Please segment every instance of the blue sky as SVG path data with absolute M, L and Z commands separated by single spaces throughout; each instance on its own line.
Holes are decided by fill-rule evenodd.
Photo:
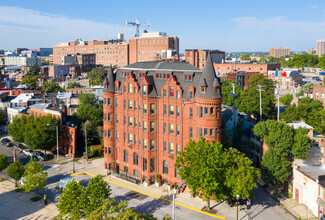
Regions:
M 272 47 L 289 47 L 292 51 L 303 50 L 316 46 L 316 40 L 325 39 L 325 0 L 273 0 L 269 1 L 253 0 L 248 1 L 236 0 L 229 1 L 219 0 L 202 1 L 184 0 L 153 0 L 147 1 L 135 0 L 113 1 L 81 0 L 77 1 L 71 0 L 57 0 L 53 1 L 41 0 L 0 0 L 0 49 L 13 49 L 17 47 L 35 48 L 40 47 L 51 47 L 60 42 L 72 41 L 80 37 L 84 40 L 99 39 L 108 39 L 114 37 L 119 33 L 124 33 L 129 40 L 135 33 L 135 27 L 125 27 L 125 20 L 134 20 L 138 16 L 141 22 L 149 22 L 160 26 L 147 28 L 150 31 L 157 31 L 166 32 L 170 35 L 177 35 L 180 39 L 180 48 L 182 52 L 187 48 L 216 49 L 224 50 L 228 52 L 245 51 L 267 51 Z

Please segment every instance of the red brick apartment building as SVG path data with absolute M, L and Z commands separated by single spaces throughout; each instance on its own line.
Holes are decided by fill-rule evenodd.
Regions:
M 185 61 L 194 66 L 201 69 L 204 69 L 204 65 L 205 65 L 208 54 L 209 53 L 210 53 L 213 63 L 222 63 L 225 59 L 225 53 L 224 51 L 216 50 L 210 50 L 192 49 L 186 49 L 185 52 Z
M 75 158 L 76 154 L 77 140 L 77 128 L 76 126 L 72 126 L 69 122 L 66 121 L 66 108 L 64 105 L 58 106 L 53 106 L 47 103 L 40 103 L 30 106 L 30 115 L 32 115 L 35 117 L 50 115 L 59 119 L 62 125 L 62 136 L 59 141 L 59 150 L 61 154 L 68 154 L 69 156 L 70 157 Z M 53 148 L 56 149 L 56 146 Z M 52 134 L 55 135 L 57 134 Z
M 312 98 L 315 100 L 319 100 L 323 105 L 325 109 L 325 85 L 314 85 L 313 88 L 313 94 Z
M 227 73 L 219 75 L 219 78 L 222 79 L 229 79 L 235 81 L 233 82 L 237 82 L 237 85 L 243 90 L 247 88 L 249 84 L 249 79 L 251 76 L 261 74 L 258 72 L 248 72 L 240 71 L 236 73 Z
M 151 33 L 143 32 L 141 37 L 132 39 L 127 42 L 122 39 L 120 41 L 104 40 L 97 40 L 83 41 L 79 40 L 57 44 L 53 49 L 53 64 L 58 65 L 62 63 L 62 57 L 70 54 L 95 53 L 96 55 L 96 65 L 110 66 L 110 65 L 119 67 L 142 61 L 154 61 L 160 59 L 165 58 L 164 54 L 169 50 L 175 50 L 178 57 L 179 53 L 179 41 L 178 37 L 168 37 L 165 33 L 157 32 Z
M 104 89 L 103 93 L 104 103 L 104 156 L 105 168 L 120 176 L 126 176 L 139 180 L 149 179 L 153 181 L 157 173 L 161 174 L 164 182 L 173 184 L 181 182 L 176 172 L 175 165 L 177 152 L 183 150 L 190 138 L 197 140 L 202 136 L 211 141 L 221 141 L 221 106 L 222 100 L 220 80 L 216 76 L 210 55 L 208 56 L 206 65 L 203 71 L 185 62 L 144 62 L 132 64 L 118 69 L 114 74 L 111 69 L 104 81 Z
M 214 63 L 214 67 L 216 72 L 219 73 L 235 73 L 239 71 L 252 72 L 266 73 L 270 70 L 276 70 L 281 68 L 281 64 L 275 63 L 271 64 L 267 63 L 266 64 L 252 63 Z

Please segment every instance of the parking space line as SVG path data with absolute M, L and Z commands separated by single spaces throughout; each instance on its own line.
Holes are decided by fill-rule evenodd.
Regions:
M 104 181 L 120 186 L 124 188 L 126 188 L 135 191 L 139 193 L 153 197 L 158 199 L 172 203 L 174 202 L 168 199 L 164 198 L 148 193 L 142 191 L 125 185 L 109 180 L 103 178 Z M 200 213 L 207 215 L 224 220 L 226 220 L 226 218 L 213 214 L 188 206 L 177 202 L 175 202 L 175 204 L 181 206 L 185 208 L 187 208 Z M 71 176 L 85 175 L 89 175 L 90 176 L 95 177 L 96 175 L 91 174 L 87 172 L 83 172 L 81 173 L 75 174 L 71 174 Z
M 157 206 L 167 201 L 163 201 L 159 203 L 155 206 Z
M 185 216 L 194 210 L 191 210 L 189 211 L 185 214 L 183 215 Z

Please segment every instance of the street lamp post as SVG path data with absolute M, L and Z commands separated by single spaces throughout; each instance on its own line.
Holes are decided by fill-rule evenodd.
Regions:
M 238 220 L 238 208 L 239 198 L 239 194 L 237 194 L 237 220 Z
M 59 161 L 59 137 L 58 132 L 59 134 L 58 130 L 58 126 L 53 124 L 48 124 L 45 126 L 55 126 L 56 127 L 56 131 L 57 145 L 57 161 Z

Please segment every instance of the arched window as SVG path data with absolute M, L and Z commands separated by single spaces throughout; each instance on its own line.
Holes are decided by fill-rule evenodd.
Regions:
M 127 150 L 124 150 L 124 162 L 128 162 L 128 154 Z
M 163 174 L 168 174 L 168 163 L 165 159 L 163 162 Z
M 138 165 L 138 155 L 139 154 L 135 153 L 133 155 L 133 163 L 134 165 Z

